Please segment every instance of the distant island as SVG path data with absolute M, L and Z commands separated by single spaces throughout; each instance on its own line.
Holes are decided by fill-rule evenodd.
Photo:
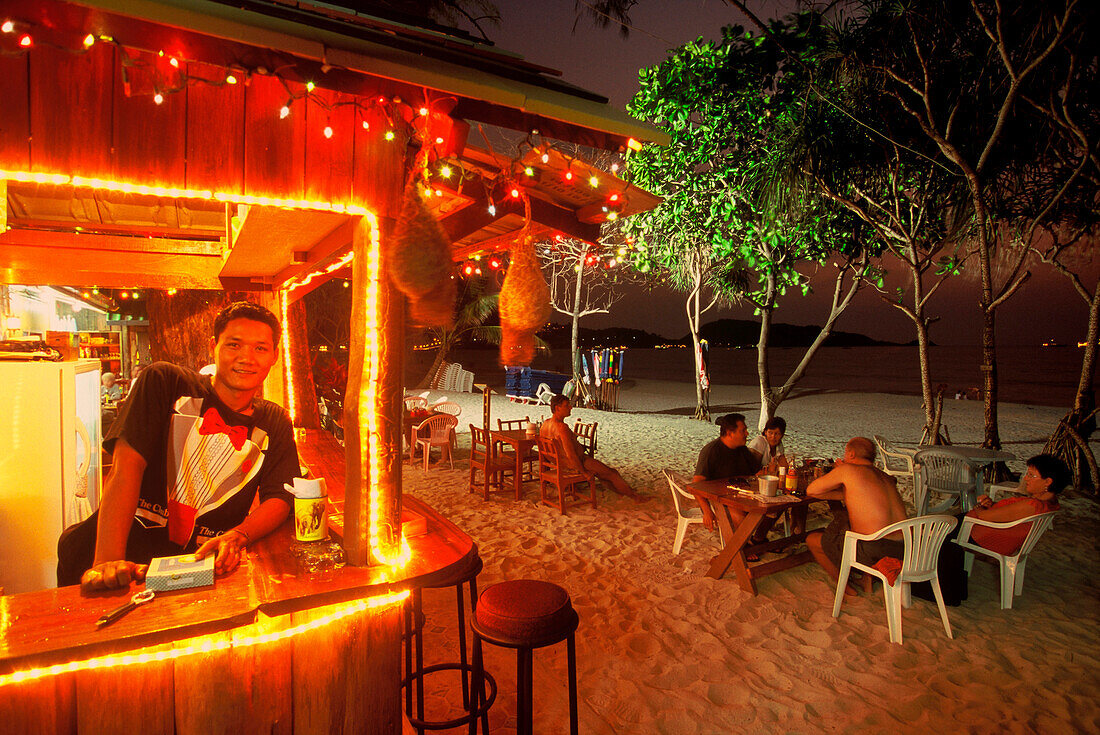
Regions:
M 621 346 L 637 348 L 684 347 L 692 345 L 691 335 L 687 334 L 678 339 L 671 339 L 639 329 L 624 328 L 591 329 L 580 327 L 579 342 L 582 348 Z M 755 348 L 759 335 L 759 322 L 736 319 L 720 319 L 703 325 L 699 334 L 712 348 Z M 771 327 L 769 344 L 774 347 L 805 347 L 810 345 L 821 328 L 816 326 L 803 326 L 775 323 Z M 862 334 L 835 330 L 824 342 L 826 347 L 906 346 L 906 343 L 877 340 Z M 549 344 L 552 349 L 570 348 L 571 328 L 569 324 L 552 324 L 539 331 L 539 336 Z

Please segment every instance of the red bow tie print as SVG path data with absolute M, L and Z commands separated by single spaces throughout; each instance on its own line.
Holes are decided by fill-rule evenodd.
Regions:
M 247 429 L 243 426 L 228 426 L 216 409 L 211 408 L 204 414 L 199 430 L 199 435 L 208 435 L 222 433 L 226 434 L 230 440 L 235 450 L 241 450 L 247 438 Z

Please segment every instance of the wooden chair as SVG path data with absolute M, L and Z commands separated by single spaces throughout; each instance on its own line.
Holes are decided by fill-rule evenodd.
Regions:
M 415 458 L 415 451 L 418 446 L 423 454 L 423 470 L 428 470 L 431 448 L 438 446 L 446 455 L 452 469 L 454 469 L 451 437 L 455 426 L 457 426 L 457 419 L 449 415 L 435 415 L 426 419 L 416 426 L 413 435 L 415 439 L 415 444 L 412 457 Z M 421 431 L 428 428 L 429 436 L 421 436 Z
M 504 473 L 514 472 L 514 462 L 497 457 L 495 449 L 490 440 L 488 431 L 471 424 L 471 454 L 469 483 L 468 492 L 480 492 L 485 500 L 489 500 L 490 484 L 496 485 L 499 491 L 504 491 L 503 479 Z M 479 485 L 476 481 L 476 473 L 480 470 L 482 474 L 482 481 Z
M 522 464 L 523 469 L 522 476 L 522 481 L 533 481 L 535 476 L 538 453 L 533 449 L 527 453 L 523 459 Z M 509 420 L 502 420 L 498 418 L 498 431 L 517 430 L 524 430 L 531 421 L 530 417 L 524 417 L 523 419 Z M 500 457 L 507 457 L 514 465 L 514 460 L 513 453 L 509 451 L 501 451 Z
M 585 475 L 571 470 L 563 466 L 560 460 L 562 453 L 560 441 L 556 439 L 550 440 L 540 437 L 538 443 L 540 502 L 558 509 L 564 516 L 566 507 L 590 502 L 592 508 L 597 508 L 595 483 L 588 481 Z M 582 483 L 587 483 L 589 487 L 587 498 L 580 496 L 579 487 Z
M 586 454 L 594 457 L 597 447 L 597 434 L 598 422 L 586 423 L 579 420 L 574 424 L 574 432 L 578 442 Z

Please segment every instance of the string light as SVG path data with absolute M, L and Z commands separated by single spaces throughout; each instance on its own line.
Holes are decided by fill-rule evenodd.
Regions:
M 445 179 L 449 179 L 452 174 L 452 170 L 450 166 L 446 166 L 441 167 L 440 172 L 440 176 Z
M 88 33 L 84 38 L 82 42 L 85 48 L 89 48 L 94 45 L 96 40 L 94 34 Z
M 153 95 L 153 100 L 156 105 L 160 105 L 163 103 L 164 99 L 163 95 L 159 92 Z
M 235 75 L 231 74 L 228 74 L 225 79 L 226 83 L 231 85 L 235 85 L 238 81 Z
M 172 67 L 177 68 L 179 67 L 179 63 L 178 60 L 174 57 L 170 57 L 169 62 Z
M 632 137 L 627 140 L 627 147 L 631 150 L 636 151 L 640 151 L 642 148 L 642 143 Z
M 12 33 L 14 30 L 14 23 L 10 20 L 5 20 L 0 27 L 0 32 L 7 33 Z
M 567 171 L 565 174 L 565 179 L 568 181 L 572 181 L 573 177 L 573 175 L 571 171 Z
M 314 82 L 309 80 L 306 84 L 306 88 L 307 92 L 311 92 L 314 90 L 315 86 Z
M 545 164 L 549 163 L 549 161 L 550 157 L 548 153 L 543 153 L 541 157 L 541 161 Z
M 516 188 L 512 188 L 510 191 L 511 196 L 514 198 L 519 198 L 520 196 L 520 191 Z
M 22 47 L 27 48 L 31 47 L 33 42 L 31 36 L 28 34 L 24 34 L 19 41 L 19 45 Z
M 315 619 L 280 631 L 228 638 L 197 637 L 175 643 L 173 648 L 153 651 L 148 648 L 140 649 L 124 654 L 113 654 L 95 658 L 18 671 L 0 676 L 0 686 L 19 683 L 76 672 L 174 660 L 197 654 L 244 648 L 289 639 L 305 632 L 326 626 L 355 614 L 404 602 L 409 596 L 408 589 L 396 592 L 355 601 Z
M 599 180 L 597 176 L 593 175 L 589 179 L 588 181 L 591 187 L 596 188 L 599 186 Z
M 527 166 L 524 170 L 525 175 L 529 177 L 533 177 L 535 172 L 533 168 L 529 166 Z
M 328 139 L 332 138 L 333 134 L 333 130 L 331 126 L 326 126 L 323 131 L 324 137 Z
M 419 108 L 418 112 L 420 116 L 427 116 L 429 112 L 429 111 L 426 107 L 423 107 Z
M 285 393 L 287 400 L 287 410 L 293 427 L 297 422 L 296 404 L 293 378 L 291 370 L 291 360 L 290 329 L 283 334 L 282 345 L 283 372 Z M 282 324 L 289 325 L 289 289 L 285 288 L 280 291 L 280 307 Z
M 365 130 L 369 130 L 370 126 L 368 121 L 363 119 L 362 124 L 362 128 Z
M 280 119 L 284 119 L 290 115 L 290 109 L 289 105 L 283 105 L 279 111 L 279 115 Z
M 497 210 L 494 204 L 490 203 L 488 207 L 488 211 L 491 216 L 495 216 L 497 211 Z
M 395 133 L 391 130 L 388 130 L 384 135 L 385 140 L 389 141 L 393 141 L 395 137 Z

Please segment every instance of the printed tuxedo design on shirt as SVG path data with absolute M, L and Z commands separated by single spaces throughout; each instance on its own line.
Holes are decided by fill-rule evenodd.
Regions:
M 136 515 L 145 527 L 167 525 L 170 541 L 182 547 L 186 546 L 203 515 L 218 508 L 243 489 L 261 469 L 268 442 L 266 433 L 262 429 L 228 425 L 214 406 L 202 412 L 202 398 L 184 397 L 176 400 L 168 434 L 167 469 L 167 508 L 140 502 Z M 214 534 L 200 524 L 199 533 L 202 541 Z

